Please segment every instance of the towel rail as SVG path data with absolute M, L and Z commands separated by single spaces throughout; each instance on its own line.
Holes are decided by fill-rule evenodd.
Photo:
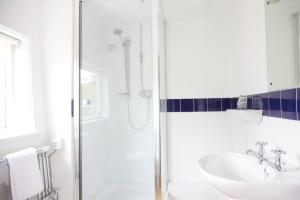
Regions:
M 52 146 L 50 145 L 48 146 L 47 146 L 40 148 L 37 149 L 37 153 L 38 155 L 46 152 L 50 152 L 50 157 L 54 152 L 55 154 L 56 149 Z M 8 166 L 8 163 L 6 158 L 0 158 L 0 167 L 3 167 Z
M 44 200 L 49 199 L 58 200 L 58 194 L 56 190 L 54 188 L 52 182 L 51 165 L 50 158 L 56 151 L 55 145 L 49 145 L 51 146 L 47 146 L 37 149 L 37 155 L 39 167 L 42 178 L 43 185 L 43 189 L 41 193 L 27 200 Z M 7 159 L 5 158 L 1 158 L 0 161 L 0 169 L 4 167 L 8 167 L 9 170 L 9 165 Z

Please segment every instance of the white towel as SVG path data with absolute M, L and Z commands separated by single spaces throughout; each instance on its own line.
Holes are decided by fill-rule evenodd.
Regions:
M 43 190 L 43 185 L 37 158 L 37 151 L 33 148 L 29 148 L 7 155 L 6 157 L 8 161 L 9 165 L 10 173 L 11 188 L 13 200 L 24 200 L 35 195 L 39 193 Z
M 6 160 L 2 162 L 5 162 L 1 164 L 0 165 L 0 185 L 4 184 L 5 185 L 9 185 L 10 183 L 9 170 L 7 165 L 6 164 Z

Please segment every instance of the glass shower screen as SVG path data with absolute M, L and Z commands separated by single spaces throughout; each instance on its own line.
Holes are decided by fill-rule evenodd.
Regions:
M 164 51 L 153 48 L 165 48 L 161 45 L 155 45 L 155 41 L 159 42 L 160 33 L 154 34 L 153 24 L 157 24 L 156 29 L 159 29 L 159 23 L 154 23 L 153 14 L 153 8 L 156 4 L 149 0 L 86 0 L 81 3 L 81 34 L 80 99 L 81 110 L 80 123 L 81 129 L 80 133 L 81 171 L 81 200 L 154 200 L 160 198 L 166 187 L 166 128 L 155 129 L 155 126 L 166 127 L 165 111 L 159 107 L 164 103 L 164 98 L 165 90 L 160 91 L 159 79 L 165 82 L 165 64 L 156 64 L 154 55 Z M 157 184 L 161 184 L 161 193 L 157 196 Z M 161 72 L 163 77 L 159 76 Z

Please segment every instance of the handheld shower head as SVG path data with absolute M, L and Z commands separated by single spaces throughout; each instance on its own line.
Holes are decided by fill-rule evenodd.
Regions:
M 267 5 L 279 3 L 281 1 L 279 0 L 267 0 L 266 3 L 267 1 Z
M 113 31 L 113 33 L 119 37 L 121 41 L 121 43 L 123 46 L 127 46 L 130 45 L 130 39 L 125 37 L 124 39 L 122 36 L 123 31 L 119 28 L 114 28 Z
M 121 29 L 117 28 L 116 27 L 113 31 L 114 34 L 120 36 L 122 35 L 123 31 Z

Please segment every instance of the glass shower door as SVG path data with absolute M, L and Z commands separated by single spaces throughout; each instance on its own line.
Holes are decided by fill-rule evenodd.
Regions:
M 152 36 L 152 1 L 112 0 L 86 0 L 81 3 L 81 64 L 80 68 L 81 108 L 81 131 L 80 135 L 81 167 L 81 200 L 155 200 L 155 172 L 154 161 L 155 155 L 154 142 L 153 85 Z
M 156 0 L 85 0 L 80 3 L 80 121 L 79 145 L 80 157 L 80 200 L 162 200 L 166 195 L 167 181 L 167 146 L 165 101 L 166 95 L 164 29 L 163 19 Z

